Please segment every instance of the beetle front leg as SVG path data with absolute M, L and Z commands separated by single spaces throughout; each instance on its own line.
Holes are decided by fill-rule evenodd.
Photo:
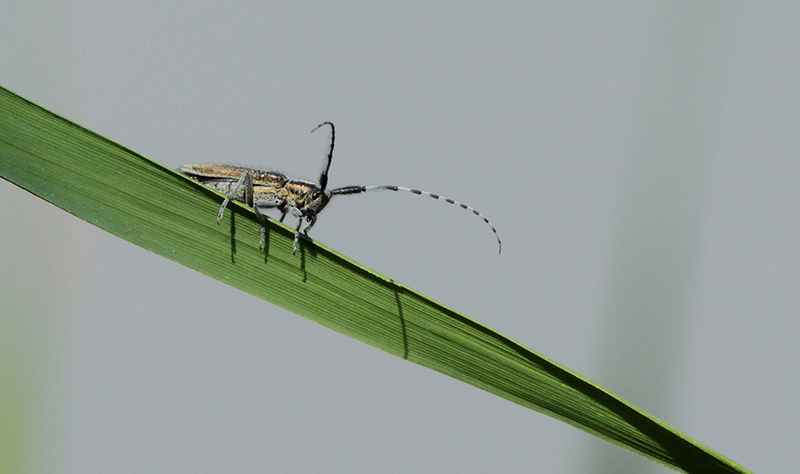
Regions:
M 304 232 L 305 235 L 307 236 L 310 229 L 313 227 L 317 220 L 317 216 L 315 216 L 309 219 L 309 224 L 305 227 Z

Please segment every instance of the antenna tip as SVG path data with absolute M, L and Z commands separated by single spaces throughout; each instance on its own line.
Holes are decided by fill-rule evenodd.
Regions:
M 317 130 L 325 125 L 329 125 L 333 128 L 332 129 L 334 128 L 334 124 L 332 122 L 328 121 L 324 122 L 315 127 L 310 133 L 314 133 Z

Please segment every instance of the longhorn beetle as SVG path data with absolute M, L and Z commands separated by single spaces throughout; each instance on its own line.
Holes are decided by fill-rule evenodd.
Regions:
M 300 180 L 291 180 L 281 173 L 231 165 L 217 164 L 188 164 L 180 167 L 179 171 L 190 178 L 227 195 L 220 208 L 217 218 L 218 225 L 228 203 L 232 200 L 240 201 L 253 208 L 262 225 L 259 249 L 265 243 L 265 215 L 261 212 L 275 208 L 281 212 L 280 223 L 289 212 L 298 219 L 293 244 L 293 255 L 297 252 L 300 234 L 300 229 L 304 219 L 309 223 L 302 232 L 307 235 L 316 222 L 317 216 L 325 207 L 334 195 L 358 194 L 378 190 L 402 191 L 419 195 L 423 195 L 455 205 L 472 212 L 487 224 L 494 234 L 501 253 L 502 245 L 497 230 L 479 211 L 463 203 L 428 192 L 393 185 L 371 186 L 353 185 L 327 190 L 328 176 L 332 160 L 335 140 L 335 128 L 332 122 L 324 122 L 313 129 L 312 133 L 326 124 L 331 127 L 331 142 L 326 166 L 321 175 L 318 184 Z

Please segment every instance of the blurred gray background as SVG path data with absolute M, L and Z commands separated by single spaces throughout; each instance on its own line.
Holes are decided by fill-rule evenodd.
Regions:
M 800 463 L 798 398 L 800 242 L 800 79 L 800 5 L 796 2 L 495 2 L 466 6 L 457 2 L 106 2 L 92 1 L 26 2 L 0 1 L 0 85 L 167 166 L 201 162 L 226 162 L 276 169 L 301 179 L 317 179 L 327 149 L 328 133 L 308 134 L 322 120 L 336 122 L 337 140 L 330 185 L 399 184 L 438 193 L 474 205 L 493 221 L 505 242 L 499 257 L 491 234 L 477 218 L 436 201 L 392 192 L 337 199 L 321 214 L 313 238 L 495 329 L 595 381 L 755 472 L 789 472 Z M 0 338 L 7 421 L 3 452 L 13 468 L 55 473 L 354 472 L 668 472 L 574 428 L 357 342 L 117 239 L 0 180 L 0 299 Z

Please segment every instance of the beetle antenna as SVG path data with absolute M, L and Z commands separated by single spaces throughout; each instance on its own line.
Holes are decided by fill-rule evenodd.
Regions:
M 319 179 L 319 184 L 321 191 L 325 191 L 327 185 L 328 179 L 328 175 L 332 160 L 333 153 L 334 149 L 335 139 L 335 128 L 333 123 L 326 121 L 314 128 L 311 132 L 312 133 L 318 129 L 325 125 L 329 125 L 331 128 L 331 142 L 327 159 L 327 164 Z
M 502 242 L 496 229 L 487 218 L 476 209 L 455 200 L 431 193 L 415 189 L 398 186 L 389 185 L 377 186 L 347 186 L 331 190 L 331 195 L 336 195 L 359 194 L 372 191 L 384 190 L 408 192 L 414 194 L 427 196 L 435 199 L 444 201 L 450 204 L 455 205 L 471 212 L 483 220 L 493 232 L 498 244 L 499 253 L 502 253 Z

